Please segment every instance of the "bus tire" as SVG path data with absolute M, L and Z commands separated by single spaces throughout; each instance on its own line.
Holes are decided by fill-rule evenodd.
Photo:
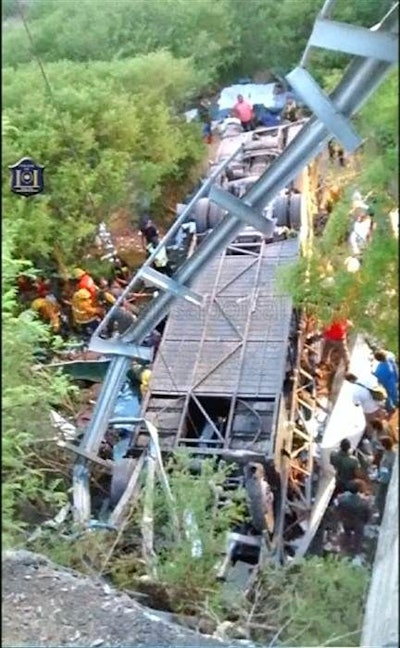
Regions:
M 290 198 L 289 214 L 288 225 L 293 230 L 299 231 L 301 226 L 302 204 L 302 195 L 293 193 Z
M 289 209 L 288 196 L 278 196 L 275 200 L 273 204 L 273 216 L 276 220 L 277 226 L 282 227 L 288 225 L 289 215 Z
M 206 232 L 208 228 L 208 214 L 209 210 L 210 202 L 208 198 L 200 198 L 194 207 L 196 226 L 197 233 L 202 234 Z

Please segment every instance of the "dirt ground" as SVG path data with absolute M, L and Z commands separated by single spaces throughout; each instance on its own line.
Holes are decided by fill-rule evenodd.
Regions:
M 59 568 L 42 556 L 25 551 L 9 551 L 2 554 L 2 646 L 7 648 L 22 647 L 47 647 L 78 646 L 107 648 L 128 646 L 137 648 L 146 647 L 190 647 L 195 648 L 240 646 L 240 642 L 224 643 L 216 639 L 204 636 L 169 621 L 166 615 L 162 616 L 142 606 L 126 595 L 110 588 L 107 584 L 80 575 L 72 571 Z

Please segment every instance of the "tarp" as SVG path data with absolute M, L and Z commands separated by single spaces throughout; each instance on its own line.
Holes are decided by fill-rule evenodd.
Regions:
M 275 83 L 263 84 L 247 83 L 249 84 L 237 84 L 227 87 L 222 90 L 217 103 L 220 110 L 232 109 L 237 100 L 237 96 L 240 94 L 253 105 L 263 105 L 267 108 L 283 108 L 286 100 L 286 93 L 278 95 L 274 95 L 274 91 Z

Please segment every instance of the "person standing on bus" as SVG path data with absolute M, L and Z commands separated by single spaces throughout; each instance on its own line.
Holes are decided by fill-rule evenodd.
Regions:
M 237 97 L 237 101 L 232 110 L 233 116 L 239 119 L 244 130 L 244 131 L 248 131 L 252 130 L 254 114 L 253 107 L 249 102 L 244 100 L 243 96 L 239 94 Z

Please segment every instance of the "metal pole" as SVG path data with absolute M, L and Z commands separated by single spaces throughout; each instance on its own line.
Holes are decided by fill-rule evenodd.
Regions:
M 336 0 L 326 0 L 318 16 L 319 19 L 330 18 L 330 13 L 332 9 L 336 3 Z M 310 38 L 308 43 L 303 53 L 300 63 L 300 67 L 305 67 L 308 61 L 310 51 L 311 47 L 310 42 Z

